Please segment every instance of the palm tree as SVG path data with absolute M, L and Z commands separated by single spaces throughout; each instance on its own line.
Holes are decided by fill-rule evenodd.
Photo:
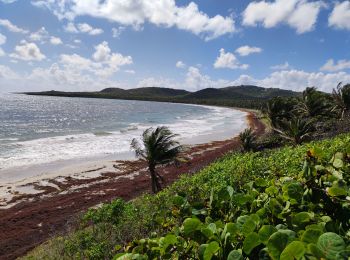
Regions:
M 142 145 L 137 139 L 133 139 L 131 143 L 131 147 L 135 152 L 137 157 L 143 160 L 147 161 L 149 171 L 151 176 L 151 180 L 152 188 L 153 193 L 157 193 L 161 190 L 161 186 L 160 182 L 164 179 L 156 172 L 156 166 L 166 164 L 173 162 L 177 160 L 179 155 L 182 150 L 182 146 L 176 141 L 174 139 L 177 135 L 172 133 L 167 127 L 158 127 L 154 130 L 153 128 L 149 128 L 144 131 L 142 135 Z
M 345 85 L 343 86 L 341 82 L 337 85 L 337 88 L 332 90 L 333 106 L 332 111 L 339 111 L 341 119 L 344 119 L 345 114 L 350 110 L 350 84 Z
M 284 121 L 281 124 L 280 129 L 274 128 L 275 131 L 283 138 L 290 141 L 296 145 L 301 144 L 308 137 L 309 137 L 313 129 L 312 122 L 309 120 L 302 119 L 297 117 L 294 117 L 290 119 L 292 120 Z
M 330 110 L 330 106 L 328 102 L 325 94 L 320 92 L 314 87 L 308 87 L 303 91 L 302 96 L 298 103 L 296 108 L 296 112 L 306 117 L 310 117 L 323 116 L 327 114 Z
M 267 102 L 265 109 L 263 109 L 264 114 L 266 115 L 270 122 L 273 128 L 274 127 L 278 127 L 278 126 L 281 121 L 290 119 L 292 115 L 292 112 L 294 109 L 296 103 L 294 98 L 288 98 L 276 97 L 271 99 Z
M 239 134 L 240 142 L 241 140 L 241 145 L 243 149 L 243 151 L 253 151 L 256 147 L 256 142 L 257 138 L 255 134 L 251 128 L 248 128 Z

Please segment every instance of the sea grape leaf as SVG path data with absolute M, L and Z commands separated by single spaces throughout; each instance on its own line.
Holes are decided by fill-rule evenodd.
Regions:
M 296 214 L 292 217 L 292 223 L 300 228 L 301 227 L 303 227 L 308 224 L 311 220 L 311 214 L 307 212 L 300 212 Z
M 281 253 L 288 244 L 295 240 L 296 234 L 294 231 L 286 229 L 281 229 L 271 235 L 267 243 L 267 247 L 270 255 L 272 259 L 279 259 Z
M 202 224 L 200 220 L 196 218 L 186 218 L 183 224 L 184 228 L 184 233 L 185 235 L 189 235 L 198 229 L 201 225 Z
M 335 160 L 334 158 L 333 165 L 334 167 L 338 169 L 343 167 L 344 165 L 343 160 L 336 158 Z
M 265 187 L 269 184 L 268 183 L 265 179 L 261 178 L 257 178 L 254 182 L 254 184 L 258 187 Z
M 327 191 L 329 195 L 333 197 L 342 196 L 346 196 L 348 194 L 347 190 L 341 187 L 335 186 L 331 186 L 333 187 L 330 187 Z
M 165 252 L 167 248 L 171 245 L 175 245 L 177 242 L 177 237 L 173 234 L 168 234 L 161 240 L 160 241 L 160 245 L 163 250 L 163 252 Z
M 212 258 L 220 249 L 220 247 L 218 243 L 219 242 L 213 241 L 209 243 L 204 252 L 203 257 L 204 260 L 208 260 L 212 259 Z
M 300 201 L 301 201 L 303 194 L 304 191 L 302 185 L 298 182 L 294 182 L 296 181 L 288 183 L 284 185 L 283 185 L 282 189 L 283 193 L 283 198 L 286 200 L 290 200 L 291 202 L 291 204 L 295 204 Z
M 250 218 L 243 224 L 242 229 L 242 233 L 246 236 L 252 232 L 256 229 L 256 223 Z
M 248 235 L 243 242 L 243 250 L 245 254 L 249 255 L 253 249 L 257 246 L 261 244 L 261 243 L 259 239 L 259 235 L 257 233 L 253 232 Z
M 308 245 L 308 251 L 310 251 L 313 255 L 314 256 L 318 259 L 324 259 L 325 257 L 323 253 L 316 245 L 316 244 L 311 243 L 309 244 Z
M 227 258 L 227 260 L 243 260 L 243 258 L 241 250 L 232 250 L 229 254 Z
M 287 246 L 282 252 L 280 256 L 280 260 L 289 260 L 300 259 L 304 256 L 305 252 L 305 248 L 303 243 L 299 241 L 294 241 L 287 245 Z
M 317 247 L 320 249 L 327 259 L 333 260 L 337 259 L 337 254 L 345 250 L 345 243 L 342 237 L 336 234 L 337 233 L 328 232 L 323 234 L 319 237 L 317 244 Z
M 277 231 L 277 230 L 274 226 L 270 225 L 265 225 L 261 227 L 258 233 L 260 241 L 266 244 L 271 235 Z
M 301 242 L 302 241 L 306 243 L 317 243 L 318 239 L 323 233 L 323 231 L 319 229 L 307 229 L 303 234 L 301 238 Z

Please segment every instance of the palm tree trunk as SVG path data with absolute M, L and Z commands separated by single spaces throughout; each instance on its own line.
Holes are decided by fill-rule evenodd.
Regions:
M 151 178 L 151 182 L 152 190 L 153 193 L 157 193 L 156 178 L 157 178 L 155 172 L 155 167 L 153 165 L 149 165 L 149 170 Z

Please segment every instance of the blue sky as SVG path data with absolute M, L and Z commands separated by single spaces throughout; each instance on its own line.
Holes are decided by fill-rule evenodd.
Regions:
M 272 0 L 274 1 L 220 0 L 187 1 L 161 0 L 154 1 L 144 0 L 31 0 L 0 0 L 0 91 L 64 90 L 68 91 L 85 90 L 98 90 L 108 87 L 134 88 L 151 86 L 181 88 L 193 91 L 208 87 L 223 87 L 231 85 L 253 84 L 265 87 L 276 87 L 295 90 L 302 90 L 308 86 L 315 86 L 324 91 L 329 91 L 341 81 L 345 83 L 350 82 L 350 1 Z

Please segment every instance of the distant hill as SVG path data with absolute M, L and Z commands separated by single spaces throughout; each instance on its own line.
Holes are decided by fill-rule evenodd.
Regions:
M 138 96 L 143 97 L 141 96 L 154 97 L 168 97 L 183 96 L 189 94 L 190 92 L 183 90 L 167 88 L 150 87 L 146 87 L 144 88 L 138 88 L 126 90 L 118 88 L 107 88 L 102 90 L 101 93 L 107 93 L 115 95 L 132 96 Z
M 202 104 L 224 106 L 230 106 L 250 108 L 260 108 L 263 103 L 272 98 L 279 96 L 288 97 L 299 96 L 300 92 L 294 92 L 289 90 L 285 90 L 274 88 L 266 88 L 250 85 L 241 85 L 239 86 L 231 86 L 223 88 L 207 88 L 194 92 L 178 89 L 151 87 L 130 89 L 112 88 L 106 88 L 98 92 L 65 92 L 57 91 L 35 92 L 27 92 L 24 94 L 33 95 L 60 96 L 71 97 L 107 98 L 114 99 L 140 100 L 151 101 L 157 101 L 181 103 L 187 103 Z

